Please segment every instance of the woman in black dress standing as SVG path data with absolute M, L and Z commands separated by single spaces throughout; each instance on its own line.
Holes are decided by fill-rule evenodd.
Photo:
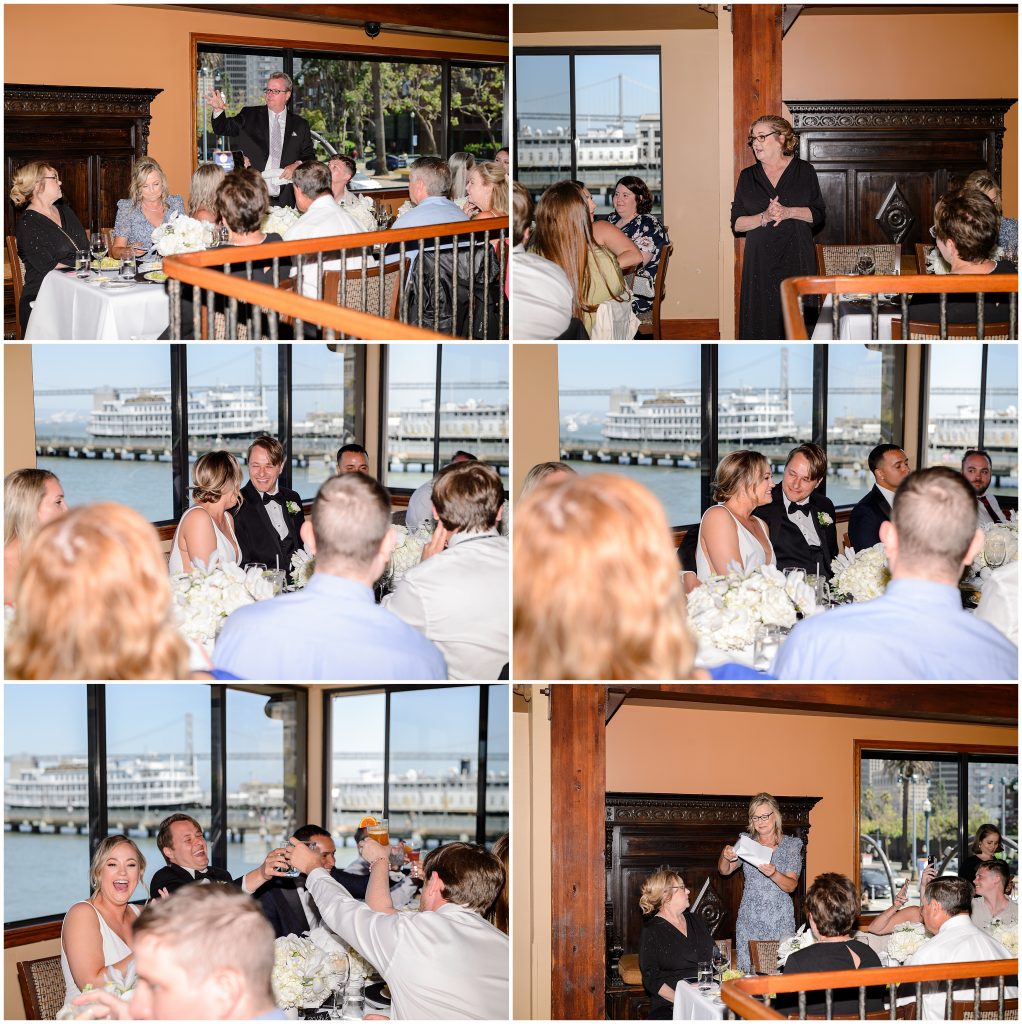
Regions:
M 660 869 L 652 874 L 643 884 L 639 903 L 643 913 L 655 915 L 644 925 L 640 946 L 640 965 L 644 987 L 651 997 L 650 1019 L 671 1019 L 673 1014 L 674 989 L 681 979 L 696 977 L 699 963 L 711 961 L 714 942 L 702 920 L 689 912 L 689 891 L 680 876 L 668 869 Z
M 732 231 L 746 237 L 740 301 L 739 339 L 779 340 L 785 337 L 781 310 L 780 283 L 788 277 L 816 275 L 816 262 L 813 235 L 822 228 L 825 217 L 825 208 L 815 169 L 796 155 L 797 140 L 790 122 L 778 116 L 769 115 L 756 120 L 750 130 L 748 139 L 758 162 L 742 171 L 736 189 L 731 215 Z
M 19 255 L 25 266 L 25 279 L 19 307 L 21 326 L 23 335 L 31 312 L 30 303 L 36 299 L 45 276 L 58 266 L 74 267 L 76 253 L 90 245 L 85 230 L 72 209 L 62 199 L 61 182 L 55 169 L 41 161 L 33 161 L 18 170 L 13 176 L 10 198 L 16 207 L 28 206 L 18 221 L 15 230 Z

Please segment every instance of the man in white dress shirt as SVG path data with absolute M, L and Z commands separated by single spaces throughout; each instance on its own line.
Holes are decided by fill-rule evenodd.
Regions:
M 435 477 L 416 488 L 410 497 L 406 511 L 405 525 L 409 532 L 414 532 L 425 522 L 430 521 L 434 518 L 431 500 L 432 489 Z M 448 466 L 465 461 L 476 461 L 476 455 L 460 450 L 455 452 Z
M 317 863 L 315 855 L 304 847 L 297 847 L 290 857 L 295 867 L 308 873 L 307 885 L 327 925 L 377 968 L 391 989 L 393 1019 L 451 1020 L 456 1019 L 506 1020 L 509 1014 L 509 937 L 481 917 L 502 891 L 506 875 L 500 860 L 478 845 L 451 842 L 430 852 L 423 862 L 424 881 L 418 913 L 396 913 L 388 896 L 388 849 L 367 838 L 362 851 L 371 866 L 366 903 L 358 902 Z
M 1013 955 L 999 942 L 976 926 L 970 917 L 974 889 L 968 880 L 950 876 L 943 876 L 934 880 L 922 893 L 920 908 L 924 925 L 933 938 L 924 943 L 906 962 L 905 966 L 1011 959 Z M 922 1019 L 945 1020 L 946 986 L 941 982 L 923 982 Z M 970 980 L 954 981 L 955 1000 L 973 1000 L 973 991 Z M 992 985 L 982 987 L 981 999 L 997 999 L 996 982 L 991 979 Z M 1017 998 L 1017 988 L 1008 986 L 1005 991 L 1005 998 Z
M 995 494 L 987 493 L 991 480 L 992 461 L 988 453 L 983 450 L 977 449 L 966 451 L 962 459 L 962 474 L 975 492 L 977 500 L 978 522 L 981 527 L 994 523 L 1004 523 L 1008 521 L 1008 517 L 1000 507 Z
M 423 550 L 420 564 L 409 568 L 392 593 L 383 598 L 384 606 L 432 640 L 444 654 L 450 679 L 497 679 L 509 659 L 509 544 L 496 527 L 503 513 L 504 487 L 496 470 L 478 461 L 466 461 L 443 468 L 432 484 L 432 512 L 438 522 L 432 538 Z

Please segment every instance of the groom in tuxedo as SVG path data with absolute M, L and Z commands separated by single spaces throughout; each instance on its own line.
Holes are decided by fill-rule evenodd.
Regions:
M 226 116 L 224 99 L 218 92 L 210 92 L 207 97 L 215 113 L 212 122 L 213 131 L 218 135 L 238 138 L 238 147 L 245 155 L 254 169 L 261 173 L 265 170 L 280 171 L 278 177 L 288 183 L 294 171 L 302 162 L 315 160 L 315 149 L 309 125 L 305 119 L 287 110 L 292 90 L 292 80 L 287 74 L 280 72 L 271 76 L 265 89 L 266 106 L 245 106 L 236 116 Z M 271 204 L 275 206 L 296 206 L 293 185 L 281 184 L 277 195 L 270 186 Z
M 835 506 L 827 497 L 816 492 L 826 474 L 827 460 L 823 447 L 810 443 L 797 446 L 789 452 L 782 479 L 772 490 L 772 502 L 753 510 L 767 525 L 778 569 L 798 568 L 813 574 L 820 573 L 829 579 L 832 575 L 830 563 L 838 552 L 837 547 Z
M 269 570 L 278 566 L 290 574 L 292 554 L 302 547 L 300 531 L 304 521 L 301 498 L 297 492 L 279 486 L 278 480 L 284 465 L 285 453 L 283 447 L 276 438 L 264 435 L 255 439 L 249 449 L 247 459 L 250 480 L 241 491 L 242 504 L 234 510 L 235 533 L 241 549 L 241 565 L 251 562 L 264 563 Z

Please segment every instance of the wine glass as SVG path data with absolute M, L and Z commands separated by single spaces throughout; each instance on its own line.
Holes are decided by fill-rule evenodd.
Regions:
M 717 976 L 718 980 L 718 984 L 722 984 L 722 973 L 730 967 L 730 958 L 722 947 L 714 943 L 711 959 L 714 972 Z
M 92 234 L 90 247 L 94 259 L 99 263 L 107 254 L 107 246 L 104 240 L 101 232 L 95 232 Z
M 342 1015 L 350 969 L 347 954 L 339 953 L 334 956 L 334 968 L 337 981 L 331 992 L 328 1010 L 329 1019 L 340 1019 Z
M 989 533 L 984 546 L 984 559 L 989 567 L 996 568 L 1004 564 L 1007 556 L 1007 544 L 1005 536 L 999 531 Z
M 869 276 L 875 274 L 875 262 L 872 253 L 867 249 L 859 249 L 857 254 L 856 267 L 857 274 L 861 276 Z

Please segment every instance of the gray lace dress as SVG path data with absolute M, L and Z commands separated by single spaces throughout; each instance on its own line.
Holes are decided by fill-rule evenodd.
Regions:
M 744 889 L 737 920 L 736 943 L 739 968 L 747 973 L 752 970 L 748 945 L 749 940 L 779 940 L 792 936 L 795 932 L 794 908 L 792 897 L 779 888 L 776 883 L 753 866 L 743 861 Z M 773 852 L 770 862 L 782 873 L 801 873 L 803 866 L 803 844 L 801 839 L 791 836 L 783 836 L 779 845 Z

